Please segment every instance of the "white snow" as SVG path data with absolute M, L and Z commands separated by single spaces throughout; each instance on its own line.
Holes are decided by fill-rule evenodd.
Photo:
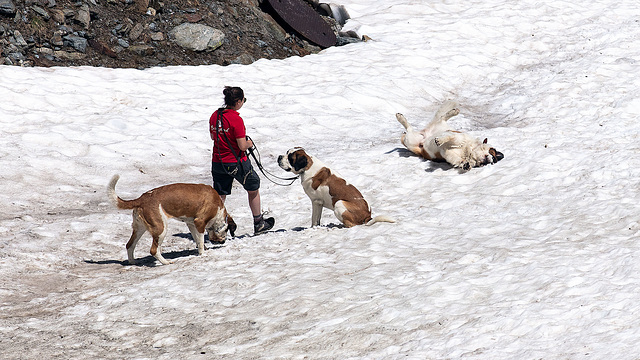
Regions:
M 370 36 L 374 41 L 327 49 L 316 55 L 282 60 L 261 60 L 249 65 L 151 68 L 146 70 L 91 68 L 0 68 L 0 356 L 9 359 L 57 358 L 150 359 L 455 359 L 637 359 L 640 353 L 640 283 L 638 185 L 640 174 L 640 8 L 635 1 L 483 1 L 341 0 L 351 16 L 345 27 Z M 376 215 L 390 215 L 399 221 L 344 229 L 331 212 L 325 209 L 321 227 L 310 228 L 311 205 L 298 182 L 285 188 L 262 179 L 263 208 L 277 218 L 276 232 L 253 237 L 245 191 L 236 186 L 226 205 L 239 224 L 239 236 L 198 256 L 185 224 L 172 221 L 162 252 L 177 263 L 162 267 L 149 255 L 150 237 L 144 236 L 135 252 L 141 266 L 126 266 L 125 244 L 130 234 L 130 213 L 112 208 L 106 196 L 106 185 L 113 173 L 122 175 L 116 191 L 122 198 L 133 198 L 154 187 L 175 182 L 211 183 L 208 117 L 221 104 L 224 85 L 242 86 L 248 100 L 240 112 L 269 172 L 288 177 L 276 164 L 276 158 L 297 145 L 336 169 L 366 196 Z M 506 156 L 500 163 L 462 173 L 446 165 L 424 161 L 406 152 L 399 141 L 403 129 L 394 114 L 401 111 L 415 127 L 422 127 L 447 98 L 461 103 L 461 112 L 450 124 L 490 143 Z

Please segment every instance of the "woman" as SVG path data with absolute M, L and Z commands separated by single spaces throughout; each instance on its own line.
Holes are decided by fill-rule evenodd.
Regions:
M 243 90 L 238 87 L 227 87 L 223 90 L 225 106 L 214 112 L 209 121 L 211 138 L 214 142 L 213 148 L 212 167 L 213 186 L 224 202 L 231 191 L 234 178 L 242 184 L 248 195 L 249 206 L 253 215 L 254 223 L 254 234 L 260 234 L 266 232 L 274 226 L 275 221 L 273 217 L 264 218 L 261 209 L 261 203 L 259 191 L 260 179 L 258 175 L 253 169 L 252 164 L 244 152 L 254 146 L 253 141 L 246 136 L 246 130 L 243 120 L 239 115 L 238 111 L 246 101 Z

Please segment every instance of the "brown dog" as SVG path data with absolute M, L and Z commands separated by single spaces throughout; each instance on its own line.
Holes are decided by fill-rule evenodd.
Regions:
M 365 224 L 371 225 L 377 222 L 396 222 L 392 218 L 385 216 L 372 217 L 371 209 L 363 196 L 356 187 L 346 181 L 335 171 L 314 157 L 306 153 L 304 149 L 297 147 L 288 150 L 286 154 L 278 156 L 278 163 L 281 168 L 300 176 L 303 189 L 312 202 L 312 227 L 320 225 L 323 207 L 334 211 L 335 216 L 347 227 Z
M 191 184 L 179 183 L 162 186 L 145 193 L 135 200 L 123 200 L 116 195 L 115 188 L 119 175 L 113 175 L 108 187 L 108 196 L 118 209 L 133 209 L 132 235 L 126 246 L 129 263 L 135 264 L 134 251 L 138 241 L 145 232 L 149 231 L 153 238 L 150 254 L 164 265 L 172 263 L 164 258 L 161 253 L 160 248 L 166 234 L 167 224 L 167 219 L 175 218 L 186 223 L 197 245 L 198 254 L 202 255 L 205 249 L 204 244 L 204 233 L 206 229 L 212 243 L 223 244 L 226 239 L 226 231 L 230 231 L 232 238 L 237 227 L 231 216 L 227 212 L 219 195 L 211 186 L 202 184 Z

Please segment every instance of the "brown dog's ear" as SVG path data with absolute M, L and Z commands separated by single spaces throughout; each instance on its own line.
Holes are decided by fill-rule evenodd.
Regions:
M 228 227 L 227 229 L 232 237 L 235 237 L 235 232 L 237 228 L 237 226 L 232 217 L 227 213 L 227 217 L 226 218 Z
M 483 144 L 487 144 L 487 138 L 485 138 L 483 142 Z
M 294 154 L 290 154 L 289 157 L 289 161 L 290 163 L 293 167 L 295 171 L 298 171 L 304 168 L 308 165 L 308 162 L 306 156 L 295 156 L 294 158 Z

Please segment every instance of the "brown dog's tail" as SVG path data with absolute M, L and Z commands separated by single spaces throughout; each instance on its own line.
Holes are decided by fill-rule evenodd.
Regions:
M 111 179 L 108 186 L 107 191 L 108 196 L 110 200 L 117 208 L 122 209 L 132 209 L 139 205 L 138 204 L 137 200 L 124 200 L 120 198 L 116 195 L 115 188 L 116 184 L 120 177 L 116 173 Z

